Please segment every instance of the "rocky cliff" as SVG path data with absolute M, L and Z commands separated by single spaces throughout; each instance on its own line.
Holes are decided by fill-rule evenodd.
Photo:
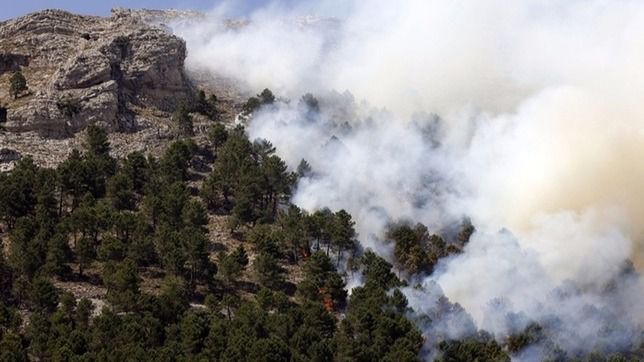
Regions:
M 110 17 L 81 16 L 58 10 L 46 10 L 0 23 L 0 106 L 6 109 L 6 118 L 0 125 L 6 131 L 15 133 L 32 132 L 47 138 L 65 138 L 94 123 L 105 127 L 111 131 L 135 131 L 142 116 L 149 114 L 163 115 L 172 111 L 178 102 L 191 100 L 194 90 L 184 71 L 186 48 L 183 40 L 165 31 L 163 27 L 152 25 L 138 14 L 123 10 L 115 10 Z M 12 72 L 20 68 L 27 79 L 29 90 L 15 100 L 9 95 L 8 80 Z

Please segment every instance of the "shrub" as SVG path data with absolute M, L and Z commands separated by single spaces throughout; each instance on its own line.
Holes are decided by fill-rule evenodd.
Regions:
M 29 89 L 28 88 L 26 79 L 21 71 L 15 71 L 10 78 L 10 93 L 16 100 L 19 94 Z
M 65 117 L 70 118 L 79 113 L 81 109 L 80 101 L 77 99 L 65 98 L 57 101 L 56 105 L 58 109 Z

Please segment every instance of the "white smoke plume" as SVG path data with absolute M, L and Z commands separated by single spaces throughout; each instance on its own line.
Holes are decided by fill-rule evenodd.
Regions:
M 477 229 L 462 254 L 443 261 L 435 273 L 422 281 L 425 290 L 409 288 L 406 293 L 415 310 L 429 314 L 440 292 L 461 305 L 477 325 L 501 338 L 531 320 L 553 327 L 555 340 L 564 350 L 588 352 L 599 346 L 608 350 L 620 350 L 642 337 L 644 284 L 634 273 L 625 272 L 625 260 L 631 260 L 640 272 L 644 267 L 644 162 L 644 109 L 640 104 L 644 88 L 644 3 L 636 0 L 466 1 L 412 0 L 401 2 L 380 0 L 307 2 L 295 8 L 274 3 L 249 15 L 243 25 L 232 28 L 221 25 L 231 4 L 215 9 L 209 22 L 174 29 L 188 41 L 188 66 L 233 78 L 255 93 L 265 87 L 292 100 L 256 114 L 248 128 L 251 136 L 269 139 L 293 168 L 303 158 L 309 161 L 318 175 L 302 180 L 292 201 L 304 208 L 344 208 L 356 218 L 361 242 L 387 256 L 390 246 L 379 241 L 389 221 L 407 219 L 422 222 L 437 232 L 468 216 Z M 308 91 L 318 97 L 320 112 L 313 115 L 297 100 Z M 459 317 L 433 326 L 445 325 L 443 335 L 453 336 Z M 303 17 L 311 12 L 335 17 Z M 522 316 L 510 321 L 508 315 Z

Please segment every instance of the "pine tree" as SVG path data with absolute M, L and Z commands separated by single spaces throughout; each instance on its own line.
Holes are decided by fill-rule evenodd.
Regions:
M 193 289 L 198 281 L 208 281 L 217 272 L 217 268 L 209 259 L 207 248 L 208 241 L 203 232 L 195 227 L 188 227 L 182 231 L 183 249 L 186 257 L 185 266 L 185 275 L 191 289 Z
M 159 296 L 159 303 L 161 318 L 166 323 L 173 323 L 180 319 L 184 312 L 189 309 L 189 301 L 185 283 L 182 278 L 174 276 L 166 276 L 163 281 L 161 288 L 161 293 Z
M 183 137 L 190 137 L 194 135 L 193 125 L 193 121 L 188 108 L 183 103 L 178 106 L 173 115 L 173 120 L 176 124 L 178 128 L 179 135 Z
M 218 271 L 228 285 L 230 286 L 234 285 L 237 280 L 248 263 L 248 257 L 242 245 L 240 246 L 229 254 L 222 254 L 219 260 L 218 267 Z
M 97 156 L 101 157 L 105 157 L 109 155 L 110 148 L 110 144 L 108 140 L 107 132 L 102 128 L 98 126 L 94 125 L 87 126 L 87 133 L 84 145 L 87 153 Z
M 96 255 L 96 251 L 95 246 L 92 240 L 88 237 L 82 237 L 76 242 L 75 251 L 79 268 L 79 276 L 83 277 L 83 272 L 86 268 L 90 266 L 94 259 Z
M 27 352 L 24 347 L 21 337 L 17 334 L 11 331 L 3 334 L 0 340 L 0 361 L 24 362 L 28 362 Z
M 87 133 L 84 145 L 86 152 L 84 159 L 84 164 L 86 168 L 86 182 L 88 189 L 96 199 L 105 195 L 107 180 L 116 172 L 116 160 L 110 156 L 110 144 L 105 129 L 91 124 L 87 129 Z
M 28 90 L 27 82 L 24 76 L 21 71 L 17 71 L 12 74 L 9 81 L 10 83 L 10 93 L 13 97 L 15 99 L 24 91 Z
M 298 286 L 298 292 L 305 298 L 310 300 L 322 302 L 329 311 L 341 306 L 345 303 L 347 294 L 344 289 L 345 284 L 341 277 L 336 271 L 335 267 L 328 256 L 323 251 L 317 251 L 311 255 L 304 268 L 304 279 Z
M 45 269 L 48 274 L 52 275 L 63 276 L 69 274 L 71 269 L 68 265 L 72 260 L 72 253 L 70 249 L 66 235 L 59 233 L 51 238 L 48 243 L 45 264 Z
M 160 160 L 161 176 L 169 182 L 184 181 L 188 180 L 189 176 L 189 172 L 190 162 L 197 150 L 196 144 L 191 140 L 181 140 L 172 143 L 168 148 Z
M 42 277 L 38 277 L 33 280 L 29 293 L 29 298 L 31 309 L 35 311 L 51 313 L 55 310 L 59 300 L 58 291 L 48 278 Z
M 215 123 L 210 129 L 208 133 L 208 139 L 216 151 L 225 143 L 228 137 L 228 133 L 224 125 L 220 123 Z
M 47 248 L 46 240 L 37 237 L 38 227 L 33 218 L 29 217 L 23 217 L 18 220 L 10 237 L 11 242 L 10 247 L 9 260 L 10 264 L 16 273 L 29 279 L 33 278 L 40 269 L 45 263 Z
M 152 172 L 150 163 L 143 153 L 137 151 L 129 154 L 123 161 L 123 165 L 122 170 L 128 177 L 132 183 L 134 189 L 137 193 L 142 194 L 144 189 L 145 184 L 149 181 Z
M 140 293 L 139 288 L 139 279 L 137 273 L 136 266 L 133 261 L 127 259 L 121 262 L 110 262 L 106 263 L 103 273 L 103 281 L 107 289 L 107 299 L 115 308 L 126 311 L 132 311 L 138 301 Z
M 89 177 L 87 176 L 81 153 L 75 148 L 70 154 L 67 159 L 60 164 L 57 169 L 61 190 L 59 209 L 59 214 L 62 215 L 63 209 L 67 199 L 71 196 L 71 212 L 77 207 L 84 192 L 88 191 L 86 187 L 85 180 Z
M 357 242 L 355 241 L 356 233 L 354 227 L 355 223 L 352 219 L 351 215 L 344 210 L 339 210 L 335 215 L 331 231 L 332 242 L 335 246 L 337 250 L 337 262 L 339 265 L 343 252 L 348 250 L 353 251 Z
M 37 204 L 37 176 L 39 169 L 34 162 L 32 158 L 28 156 L 23 158 L 17 162 L 15 167 L 7 177 L 0 177 L 0 189 L 2 192 L 0 195 L 0 204 L 2 207 L 2 214 L 9 229 L 13 228 L 18 218 L 32 214 Z
M 305 216 L 299 208 L 294 205 L 290 205 L 288 209 L 285 213 L 282 213 L 278 219 L 278 222 L 281 227 L 283 240 L 291 249 L 291 254 L 294 260 L 297 264 L 300 254 L 306 257 L 310 254 L 310 247 L 306 235 L 304 220 Z
M 268 288 L 277 289 L 281 287 L 284 281 L 284 275 L 285 271 L 279 264 L 277 259 L 272 255 L 264 252 L 259 254 L 254 261 L 256 276 L 260 284 Z
M 135 206 L 136 202 L 134 191 L 134 185 L 132 179 L 123 172 L 119 172 L 107 181 L 107 196 L 110 198 L 112 207 L 116 210 L 133 210 Z

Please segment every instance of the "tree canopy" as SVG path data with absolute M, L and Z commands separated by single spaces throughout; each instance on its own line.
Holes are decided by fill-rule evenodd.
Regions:
M 12 97 L 16 100 L 20 94 L 25 91 L 28 90 L 27 81 L 22 72 L 18 70 L 13 73 L 9 79 L 9 92 Z

